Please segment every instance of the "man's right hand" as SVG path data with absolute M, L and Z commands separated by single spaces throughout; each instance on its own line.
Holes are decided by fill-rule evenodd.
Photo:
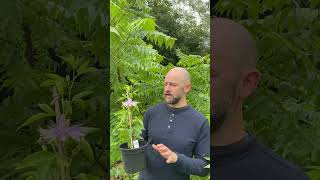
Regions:
M 166 163 L 173 163 L 177 162 L 178 157 L 176 153 L 170 150 L 169 148 L 162 144 L 156 144 L 158 145 L 152 144 L 153 149 L 160 153 L 161 156 L 166 159 Z

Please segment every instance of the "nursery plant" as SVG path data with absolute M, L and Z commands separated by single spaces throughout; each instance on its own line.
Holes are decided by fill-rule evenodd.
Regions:
M 84 102 L 83 98 L 90 96 L 93 92 L 84 90 L 77 93 L 73 94 L 74 83 L 81 75 L 85 75 L 89 73 L 95 73 L 97 69 L 89 66 L 89 62 L 85 60 L 71 56 L 67 57 L 62 57 L 71 70 L 72 76 L 67 75 L 64 77 L 54 73 L 47 73 L 45 81 L 39 86 L 47 88 L 52 94 L 52 102 L 38 104 L 42 112 L 33 115 L 29 118 L 17 129 L 18 131 L 24 128 L 39 123 L 43 125 L 38 128 L 40 137 L 37 143 L 41 146 L 41 150 L 25 157 L 22 162 L 17 165 L 16 170 L 24 174 L 26 179 L 45 180 L 68 180 L 72 179 L 71 167 L 74 158 L 82 151 L 89 159 L 93 160 L 93 153 L 91 147 L 84 137 L 90 132 L 98 130 L 95 128 L 84 127 L 82 123 L 76 121 L 73 117 L 73 112 L 77 112 L 79 109 L 83 109 Z M 95 178 L 99 178 L 94 176 L 80 173 L 74 177 L 79 178 L 89 176 Z

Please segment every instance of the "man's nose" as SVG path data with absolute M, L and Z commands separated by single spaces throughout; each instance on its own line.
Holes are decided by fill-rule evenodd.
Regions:
M 170 91 L 170 86 L 169 85 L 165 85 L 164 89 L 166 93 L 167 92 Z

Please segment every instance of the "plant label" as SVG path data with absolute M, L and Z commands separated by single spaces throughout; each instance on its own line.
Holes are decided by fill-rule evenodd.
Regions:
M 134 148 L 139 148 L 139 144 L 138 140 L 134 140 L 133 143 Z

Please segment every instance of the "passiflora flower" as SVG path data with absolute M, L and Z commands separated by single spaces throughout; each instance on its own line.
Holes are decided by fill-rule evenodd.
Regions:
M 51 121 L 48 127 L 48 129 L 44 129 L 40 128 L 40 130 L 39 130 L 42 137 L 50 142 L 54 140 L 60 141 L 64 141 L 69 138 L 75 139 L 75 140 L 79 141 L 81 137 L 85 136 L 88 132 L 89 129 L 87 127 L 83 127 L 80 125 L 76 125 L 70 126 L 68 125 L 64 114 L 62 114 L 58 119 L 56 123 L 55 123 Z
M 138 102 L 136 101 L 134 101 L 130 98 L 129 97 L 126 101 L 122 102 L 122 105 L 127 108 L 129 107 L 133 107 L 137 105 Z

